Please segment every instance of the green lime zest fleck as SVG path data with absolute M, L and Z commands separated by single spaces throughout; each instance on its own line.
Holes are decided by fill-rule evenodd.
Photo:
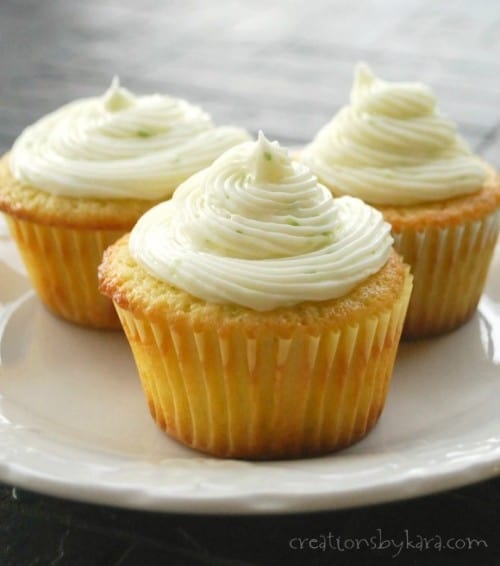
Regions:
M 147 131 L 148 130 L 138 130 L 137 133 L 138 136 L 144 138 L 148 138 L 152 136 L 152 133 Z
M 271 161 L 272 160 L 272 156 L 270 152 L 265 151 L 264 154 L 264 156 L 267 161 Z
M 293 226 L 299 226 L 299 222 L 296 220 L 292 218 L 288 218 L 287 220 L 286 218 L 286 224 Z

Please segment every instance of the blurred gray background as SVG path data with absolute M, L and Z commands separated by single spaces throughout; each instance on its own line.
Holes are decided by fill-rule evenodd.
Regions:
M 232 123 L 246 127 L 254 133 L 261 128 L 270 136 L 290 145 L 305 142 L 348 100 L 354 64 L 361 59 L 369 63 L 381 78 L 424 81 L 434 88 L 442 111 L 454 119 L 473 148 L 500 167 L 500 0 L 309 0 L 211 0 L 107 0 L 0 0 L 0 150 L 7 150 L 21 129 L 42 115 L 75 98 L 99 94 L 107 88 L 113 74 L 119 74 L 124 85 L 140 93 L 165 92 L 202 105 L 218 123 Z

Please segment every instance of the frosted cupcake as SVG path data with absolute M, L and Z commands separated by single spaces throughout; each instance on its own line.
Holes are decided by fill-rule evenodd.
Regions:
M 349 106 L 343 108 L 318 134 L 302 155 L 302 159 L 335 195 L 353 195 L 378 208 L 392 227 L 396 248 L 410 265 L 415 278 L 413 291 L 404 331 L 406 337 L 415 338 L 440 334 L 460 326 L 474 313 L 482 291 L 499 230 L 500 185 L 496 173 L 471 152 L 464 140 L 457 133 L 455 125 L 437 110 L 435 97 L 430 89 L 421 83 L 385 82 L 375 77 L 366 65 L 360 64 L 357 69 Z
M 131 231 L 106 251 L 99 273 L 101 290 L 114 301 L 134 355 L 152 417 L 169 435 L 194 448 L 223 457 L 260 458 L 288 458 L 326 453 L 354 443 L 375 426 L 384 406 L 411 288 L 409 269 L 393 250 L 389 226 L 378 211 L 351 197 L 333 198 L 304 165 L 290 160 L 287 151 L 260 135 L 258 141 L 241 144 L 225 153 L 210 166 L 181 185 L 171 200 L 149 210 Z
M 41 299 L 51 311 L 71 321 L 84 325 L 99 327 L 119 327 L 119 322 L 110 301 L 97 291 L 97 268 L 105 248 L 132 227 L 141 214 L 159 201 L 169 198 L 178 185 L 191 175 L 207 166 L 227 149 L 250 138 L 242 129 L 228 127 L 215 128 L 206 112 L 182 100 L 160 95 L 136 96 L 119 85 L 117 78 L 102 97 L 77 100 L 48 115 L 26 129 L 16 141 L 11 152 L 0 160 L 0 210 L 4 212 L 33 284 Z

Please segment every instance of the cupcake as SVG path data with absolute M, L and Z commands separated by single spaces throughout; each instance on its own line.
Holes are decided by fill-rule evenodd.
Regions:
M 420 338 L 445 333 L 465 323 L 474 313 L 482 292 L 499 230 L 500 182 L 494 170 L 474 155 L 457 132 L 455 125 L 437 110 L 435 97 L 430 89 L 421 83 L 405 82 L 389 83 L 376 78 L 365 64 L 360 64 L 357 68 L 349 106 L 343 108 L 317 135 L 313 141 L 303 152 L 301 158 L 334 194 L 355 196 L 378 208 L 391 225 L 396 249 L 410 266 L 414 275 L 414 286 L 403 334 L 407 338 Z
M 387 394 L 411 288 L 409 269 L 393 250 L 389 227 L 379 212 L 353 197 L 333 198 L 304 165 L 290 159 L 286 150 L 260 136 L 257 142 L 246 142 L 228 151 L 207 168 L 181 185 L 171 200 L 154 207 L 141 218 L 132 231 L 106 250 L 99 272 L 100 288 L 114 303 L 128 338 L 153 419 L 170 435 L 188 446 L 217 456 L 254 459 L 291 458 L 323 454 L 354 443 L 372 429 L 381 414 Z
M 227 149 L 249 139 L 245 131 L 230 127 L 215 127 L 206 113 L 182 100 L 160 95 L 136 96 L 119 85 L 117 78 L 103 96 L 75 101 L 46 116 L 25 130 L 16 141 L 12 150 L 0 160 L 0 210 L 4 212 L 35 289 L 44 304 L 57 315 L 81 325 L 108 328 L 119 327 L 119 322 L 111 302 L 99 293 L 97 287 L 97 271 L 104 249 L 131 228 L 142 214 L 153 205 L 168 198 L 182 181 L 210 164 Z

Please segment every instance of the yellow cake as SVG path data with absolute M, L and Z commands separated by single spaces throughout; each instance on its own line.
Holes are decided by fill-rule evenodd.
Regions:
M 433 336 L 452 330 L 466 322 L 474 312 L 482 292 L 500 226 L 500 183 L 496 172 L 472 153 L 462 138 L 456 134 L 456 126 L 437 110 L 435 97 L 429 88 L 419 83 L 391 83 L 377 79 L 366 65 L 358 65 L 350 105 L 343 108 L 317 135 L 299 156 L 335 195 L 353 195 L 379 209 L 392 227 L 395 248 L 410 266 L 414 277 L 414 286 L 403 334 L 408 339 Z
M 116 328 L 120 326 L 116 313 L 110 301 L 99 293 L 97 287 L 97 269 L 105 249 L 120 236 L 131 230 L 136 221 L 148 208 L 170 197 L 179 183 L 206 166 L 227 149 L 249 138 L 243 130 L 227 127 L 215 128 L 205 113 L 184 101 L 160 95 L 135 96 L 115 81 L 103 97 L 77 100 L 46 116 L 24 131 L 9 152 L 0 160 L 0 210 L 4 213 L 34 286 L 42 302 L 54 313 L 72 322 L 91 327 Z
M 180 186 L 171 201 L 158 205 L 145 214 L 132 231 L 107 250 L 99 270 L 100 290 L 113 300 L 133 353 L 151 414 L 161 428 L 186 445 L 217 456 L 257 459 L 298 457 L 323 454 L 349 445 L 366 435 L 376 423 L 384 407 L 411 288 L 409 269 L 392 249 L 389 228 L 377 211 L 350 197 L 335 199 L 302 164 L 290 161 L 285 151 L 261 135 L 256 143 L 247 143 L 228 151 L 211 166 Z

